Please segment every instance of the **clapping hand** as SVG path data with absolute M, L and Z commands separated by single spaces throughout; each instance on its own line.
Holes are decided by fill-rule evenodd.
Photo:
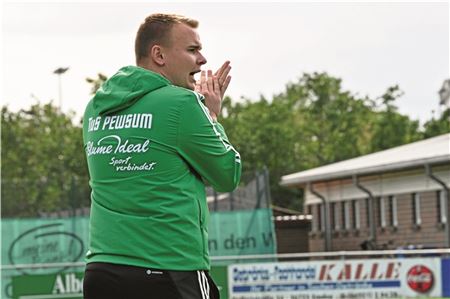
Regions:
M 213 74 L 211 70 L 201 72 L 200 80 L 196 81 L 195 91 L 201 93 L 205 98 L 205 104 L 208 108 L 212 119 L 216 121 L 221 109 L 221 104 L 226 90 L 231 80 L 231 76 L 228 75 L 231 69 L 230 63 L 231 62 L 227 61 Z
M 222 100 L 226 90 L 231 80 L 231 76 L 229 76 L 229 73 L 231 69 L 230 61 L 225 61 L 225 63 L 218 69 L 214 75 L 218 78 L 218 81 L 221 92 L 221 96 Z

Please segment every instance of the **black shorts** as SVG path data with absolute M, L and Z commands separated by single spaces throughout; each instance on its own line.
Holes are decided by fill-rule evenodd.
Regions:
M 207 271 L 170 271 L 106 263 L 89 263 L 86 267 L 83 285 L 84 299 L 193 299 L 219 299 L 219 292 L 215 284 Z

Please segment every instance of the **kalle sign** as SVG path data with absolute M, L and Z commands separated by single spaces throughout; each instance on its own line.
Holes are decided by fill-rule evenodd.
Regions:
M 310 299 L 316 299 L 320 296 L 324 296 L 328 299 L 357 298 L 362 299 L 385 298 L 416 297 L 425 295 L 431 297 L 441 297 L 443 293 L 441 279 L 441 260 L 437 258 L 395 258 L 391 259 L 379 259 L 323 261 L 305 262 L 242 264 L 230 265 L 228 271 L 230 299 L 261 299 L 266 298 L 289 299 L 293 298 Z

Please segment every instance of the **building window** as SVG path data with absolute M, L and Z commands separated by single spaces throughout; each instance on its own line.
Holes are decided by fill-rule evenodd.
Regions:
M 358 230 L 360 227 L 360 215 L 359 204 L 358 200 L 354 200 L 350 203 L 352 204 L 352 209 L 353 229 Z
M 307 213 L 308 215 L 312 215 L 312 205 L 308 205 L 307 208 Z
M 381 228 L 385 228 L 386 227 L 386 223 L 385 206 L 385 201 L 383 197 L 379 197 L 377 198 L 378 206 L 378 223 Z
M 412 196 L 412 216 L 413 224 L 417 226 L 420 226 L 422 222 L 421 217 L 421 216 L 420 195 L 417 193 L 413 193 Z
M 316 220 L 313 214 L 313 205 L 307 205 L 306 210 L 307 208 L 307 213 L 309 216 L 310 214 L 312 218 L 311 223 L 311 231 L 313 232 L 317 230 L 316 227 Z
M 331 211 L 330 215 L 331 221 L 331 230 L 335 230 L 336 221 L 334 211 L 336 204 L 335 202 L 334 202 L 330 204 Z
M 350 228 L 350 202 L 348 201 L 345 201 L 341 202 L 341 207 L 342 223 L 341 221 L 344 230 L 349 230 Z
M 312 230 L 315 232 L 319 231 L 319 218 L 318 205 L 311 205 L 311 213 L 313 216 L 312 227 L 313 225 Z
M 445 210 L 445 195 L 446 193 L 444 191 L 440 190 L 441 191 L 437 191 L 436 196 L 437 209 L 438 219 L 439 223 L 444 224 L 447 222 Z
M 368 198 L 365 199 L 366 207 L 366 224 L 367 228 L 370 228 L 370 199 Z
M 389 222 L 390 220 L 390 226 L 392 227 L 396 227 L 398 226 L 397 209 L 397 200 L 395 196 L 389 196 L 388 201 L 389 199 L 389 205 L 390 217 Z
M 335 224 L 334 227 L 337 232 L 340 228 L 339 213 L 339 208 L 338 203 L 334 203 L 334 205 L 332 211 L 333 216 L 335 220 Z
M 324 209 L 323 204 L 319 204 L 317 205 L 317 209 L 318 219 L 317 217 L 318 223 L 318 230 L 320 231 L 324 231 L 324 219 L 323 215 L 324 213 Z

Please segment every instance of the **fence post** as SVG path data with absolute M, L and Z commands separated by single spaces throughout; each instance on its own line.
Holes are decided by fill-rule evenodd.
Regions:
M 271 199 L 270 188 L 269 171 L 267 167 L 265 166 L 264 165 L 263 171 L 265 186 L 264 191 L 265 189 L 266 200 L 267 208 L 270 208 L 271 206 Z
M 255 175 L 254 173 L 255 178 L 256 198 L 257 202 L 256 203 L 256 207 L 254 208 L 258 209 L 260 208 L 261 202 L 260 186 L 259 181 L 259 176 L 260 176 L 259 172 L 255 171 Z

